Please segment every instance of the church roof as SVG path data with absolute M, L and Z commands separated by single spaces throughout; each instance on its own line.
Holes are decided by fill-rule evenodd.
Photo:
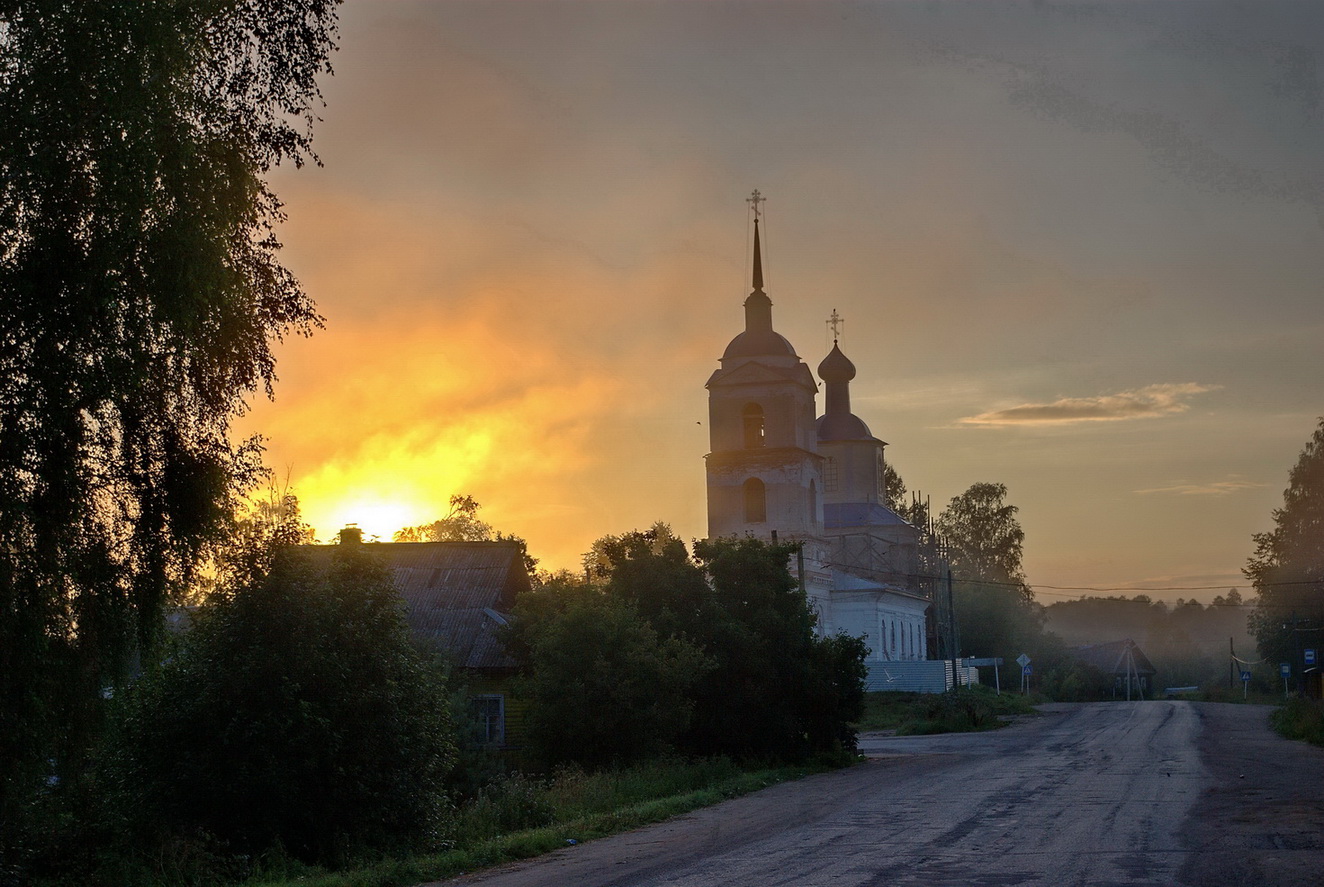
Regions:
M 723 362 L 734 358 L 772 356 L 797 357 L 793 347 L 786 338 L 770 329 L 765 330 L 747 330 L 739 334 L 729 343 L 722 356 Z
M 821 442 L 855 440 L 875 440 L 867 425 L 858 417 L 852 413 L 838 414 L 824 414 L 816 421 L 816 429 L 817 439 Z
M 756 361 L 742 362 L 730 369 L 723 367 L 714 371 L 707 383 L 707 388 L 717 384 L 728 386 L 737 385 L 757 385 L 789 381 L 803 386 L 811 391 L 816 391 L 816 385 L 807 366 L 800 362 L 790 366 L 778 366 Z
M 908 525 L 907 521 L 890 508 L 877 503 L 862 502 L 864 503 L 824 503 L 823 508 L 825 529 L 833 529 L 870 526 Z
M 924 605 L 929 603 L 927 598 L 913 590 L 888 583 L 884 583 L 858 576 L 851 573 L 836 569 L 832 569 L 833 592 L 867 592 L 888 594 L 918 602 Z

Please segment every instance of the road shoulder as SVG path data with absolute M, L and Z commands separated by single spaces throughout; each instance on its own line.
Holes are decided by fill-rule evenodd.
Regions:
M 1324 749 L 1281 738 L 1270 729 L 1267 719 L 1273 707 L 1220 703 L 1195 703 L 1203 726 L 1200 742 L 1201 760 L 1212 778 L 1212 787 L 1205 791 L 1182 832 L 1192 854 L 1179 874 L 1181 884 L 1229 887 L 1287 887 L 1291 885 L 1324 885 Z

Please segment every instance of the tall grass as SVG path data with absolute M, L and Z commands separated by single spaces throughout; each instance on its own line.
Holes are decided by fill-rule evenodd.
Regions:
M 1286 738 L 1306 741 L 1312 744 L 1324 746 L 1324 704 L 1320 700 L 1292 698 L 1271 714 L 1271 724 L 1278 733 Z
M 813 772 L 815 768 L 744 770 L 725 758 L 693 762 L 667 760 L 610 771 L 586 773 L 574 768 L 561 769 L 543 779 L 515 773 L 493 780 L 457 811 L 451 847 L 442 853 L 403 860 L 389 860 L 335 873 L 301 867 L 267 866 L 268 877 L 248 882 L 249 887 L 395 887 L 453 876 L 468 871 L 543 854 L 561 847 L 643 826 Z
M 992 729 L 1005 724 L 1009 716 L 1033 713 L 1031 700 L 1017 694 L 1005 693 L 998 695 L 988 687 L 969 687 L 939 694 L 926 694 L 903 692 L 879 692 L 867 694 L 864 715 L 856 726 L 862 731 L 880 731 L 893 730 L 902 735 L 913 735 L 952 732 L 965 732 Z

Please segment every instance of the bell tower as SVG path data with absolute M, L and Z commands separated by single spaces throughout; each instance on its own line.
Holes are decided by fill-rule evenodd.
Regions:
M 745 329 L 729 343 L 708 383 L 711 452 L 706 456 L 709 537 L 752 535 L 767 539 L 776 531 L 779 541 L 821 540 L 823 533 L 823 459 L 817 451 L 815 378 L 787 340 L 772 329 L 772 302 L 764 291 L 760 233 L 762 195 L 757 190 L 749 200 L 754 216 L 752 290 L 744 303 Z

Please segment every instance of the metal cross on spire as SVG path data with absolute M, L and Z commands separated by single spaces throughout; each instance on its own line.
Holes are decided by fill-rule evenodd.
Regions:
M 844 323 L 844 319 L 840 316 L 835 308 L 834 308 L 826 324 L 831 330 L 834 343 L 838 340 L 841 327 Z
M 761 217 L 762 211 L 759 205 L 766 201 L 758 189 L 754 189 L 749 199 L 748 197 L 746 202 L 752 206 L 754 212 L 754 216 L 756 220 Z

